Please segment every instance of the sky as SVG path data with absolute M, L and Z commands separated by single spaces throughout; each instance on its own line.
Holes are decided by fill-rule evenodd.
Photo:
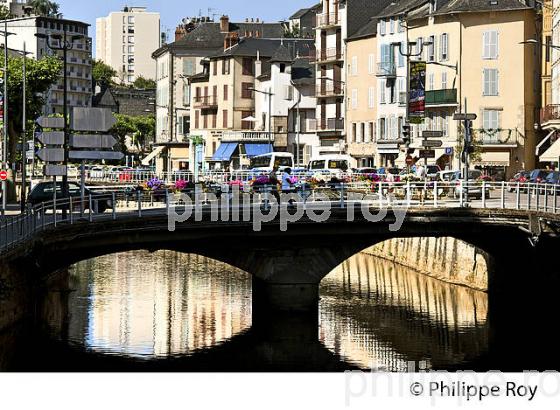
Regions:
M 203 1 L 181 0 L 136 0 L 132 1 L 120 0 L 56 0 L 60 5 L 65 18 L 87 22 L 91 25 L 91 36 L 95 39 L 95 18 L 106 16 L 112 11 L 119 11 L 125 6 L 145 6 L 150 11 L 160 12 L 161 17 L 162 31 L 168 32 L 169 37 L 173 38 L 175 28 L 182 18 L 198 16 L 200 12 L 203 16 L 215 14 L 217 19 L 223 14 L 228 14 L 233 21 L 242 21 L 246 18 L 260 18 L 267 22 L 279 21 L 288 17 L 300 8 L 309 7 L 318 2 L 314 0 L 235 0 L 207 0 Z

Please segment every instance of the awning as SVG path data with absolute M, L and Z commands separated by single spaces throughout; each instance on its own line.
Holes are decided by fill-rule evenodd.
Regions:
M 222 143 L 218 148 L 216 152 L 212 158 L 212 161 L 219 162 L 223 162 L 230 161 L 231 157 L 238 146 L 238 143 Z
M 559 162 L 560 160 L 560 139 L 558 139 L 545 153 L 540 156 L 540 161 L 543 162 Z
M 142 165 L 145 166 L 149 166 L 152 161 L 153 160 L 159 155 L 163 152 L 162 151 L 167 147 L 163 146 L 158 146 L 160 147 L 155 148 L 149 155 L 142 160 Z
M 536 153 L 535 155 L 539 156 L 539 153 L 540 149 L 551 137 L 553 135 L 557 132 L 557 130 L 553 130 L 537 145 L 536 149 Z
M 247 157 L 251 158 L 256 156 L 270 153 L 274 151 L 273 146 L 270 144 L 256 144 L 246 143 L 245 146 L 245 150 Z
M 477 165 L 486 166 L 510 166 L 510 152 L 483 152 L 481 155 L 481 160 L 476 162 Z

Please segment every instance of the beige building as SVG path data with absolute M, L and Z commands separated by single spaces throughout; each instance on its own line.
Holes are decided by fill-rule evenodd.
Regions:
M 376 161 L 377 145 L 375 144 L 377 111 L 376 90 L 377 83 L 375 59 L 375 52 L 377 48 L 376 30 L 377 20 L 372 20 L 354 35 L 347 40 L 347 57 L 348 61 L 347 88 L 346 136 L 348 153 L 355 159 L 358 167 L 372 167 L 378 165 Z
M 156 79 L 156 65 L 151 56 L 154 51 L 160 47 L 160 14 L 146 11 L 146 7 L 125 7 L 119 12 L 112 12 L 106 17 L 98 18 L 96 22 L 96 58 L 111 66 L 117 71 L 119 80 L 123 83 L 128 84 L 132 83 L 140 76 L 150 79 Z
M 416 149 L 414 155 L 418 156 L 422 144 L 420 136 L 423 130 L 443 131 L 442 148 L 436 149 L 436 158 L 427 162 L 454 169 L 460 168 L 459 155 L 462 138 L 461 126 L 453 120 L 453 113 L 466 111 L 477 114 L 478 118 L 474 123 L 475 139 L 479 153 L 473 157 L 472 166 L 483 170 L 489 175 L 498 177 L 509 176 L 519 169 L 532 169 L 535 165 L 535 149 L 536 145 L 535 124 L 539 107 L 540 75 L 539 55 L 535 48 L 521 44 L 527 39 L 536 37 L 536 11 L 522 1 L 505 4 L 492 2 L 473 5 L 466 1 L 459 0 L 452 2 L 430 3 L 409 2 L 388 7 L 379 18 L 386 25 L 397 18 L 407 18 L 407 35 L 414 59 L 426 61 L 427 67 L 425 82 L 425 117 L 422 124 L 414 127 L 412 147 Z M 401 154 L 400 161 L 402 166 L 406 154 Z

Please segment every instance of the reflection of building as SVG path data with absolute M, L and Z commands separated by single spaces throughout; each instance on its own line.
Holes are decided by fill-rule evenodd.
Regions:
M 190 353 L 194 350 L 215 345 L 250 327 L 251 319 L 250 278 L 246 274 L 220 263 L 199 257 L 171 252 L 160 252 L 153 254 L 133 252 L 102 257 L 90 262 L 84 262 L 77 265 L 74 275 L 82 281 L 90 281 L 90 286 L 73 303 L 85 303 L 88 315 L 80 320 L 88 320 L 82 326 L 71 323 L 71 328 L 79 334 L 71 334 L 72 339 L 85 341 L 87 347 L 98 351 L 148 357 Z M 221 280 L 215 280 L 220 273 L 225 273 Z M 146 266 L 151 266 L 151 270 L 146 271 Z
M 450 285 L 396 264 L 364 254 L 359 254 L 345 262 L 323 280 L 321 291 L 320 339 L 330 349 L 353 362 L 367 368 L 375 366 L 392 371 L 407 371 L 407 361 L 425 361 L 432 367 L 462 362 L 466 354 L 479 355 L 486 346 L 486 321 L 488 309 L 488 299 L 486 294 L 463 287 Z M 463 351 L 464 346 L 479 345 L 478 349 Z
M 156 66 L 150 54 L 160 46 L 160 14 L 155 12 L 147 12 L 145 7 L 125 7 L 119 12 L 111 12 L 108 17 L 97 18 L 96 41 L 96 58 L 111 66 L 117 73 L 119 80 L 125 84 L 130 84 L 140 77 L 155 79 L 156 73 Z

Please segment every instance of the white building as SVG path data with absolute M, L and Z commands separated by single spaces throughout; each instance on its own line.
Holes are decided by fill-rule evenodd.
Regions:
M 98 18 L 96 22 L 96 58 L 104 62 L 117 71 L 119 79 L 126 84 L 130 84 L 141 76 L 148 79 L 156 79 L 156 64 L 152 57 L 152 53 L 160 47 L 160 14 L 155 12 L 147 12 L 145 7 L 125 7 L 119 12 L 112 12 L 106 17 Z
M 23 18 L 7 20 L 8 32 L 13 33 L 8 39 L 8 49 L 23 50 L 24 44 L 30 58 L 40 59 L 46 56 L 58 54 L 61 58 L 63 51 L 53 51 L 48 45 L 46 39 L 38 38 L 35 34 L 54 35 L 62 35 L 66 32 L 67 39 L 74 46 L 67 53 L 68 107 L 79 106 L 91 106 L 92 94 L 92 62 L 91 39 L 89 35 L 89 24 L 77 21 L 47 17 L 34 16 Z M 63 73 L 61 72 L 60 78 L 48 93 L 45 108 L 45 114 L 63 113 L 63 94 L 64 90 L 63 79 Z M 56 40 L 50 40 L 52 46 L 58 46 Z M 0 44 L 4 44 L 4 37 L 0 35 Z
M 315 123 L 316 100 L 314 86 L 314 69 L 307 58 L 295 58 L 283 43 L 272 56 L 269 62 L 270 71 L 262 73 L 262 61 L 257 61 L 255 89 L 271 93 L 272 96 L 260 93 L 255 93 L 255 105 L 256 129 L 266 131 L 271 131 L 275 136 L 275 145 L 285 146 L 289 152 L 293 153 L 295 160 L 299 159 L 299 166 L 306 166 L 313 156 L 319 155 L 319 139 L 314 131 Z M 272 130 L 269 129 L 269 108 L 271 112 L 271 117 Z M 286 141 L 278 141 L 279 138 Z

